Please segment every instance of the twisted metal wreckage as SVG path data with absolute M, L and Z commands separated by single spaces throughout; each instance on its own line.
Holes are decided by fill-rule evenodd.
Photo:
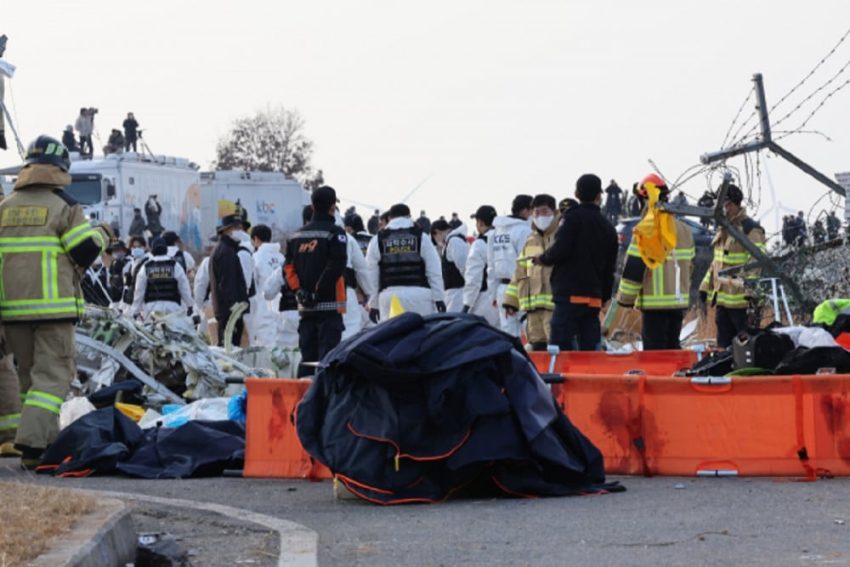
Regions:
M 122 381 L 134 379 L 142 383 L 148 407 L 158 407 L 166 403 L 184 404 L 190 400 L 231 395 L 245 377 L 270 377 L 286 375 L 296 362 L 297 351 L 278 347 L 270 348 L 251 348 L 228 350 L 207 344 L 196 329 L 191 318 L 177 313 L 168 315 L 154 315 L 150 320 L 140 321 L 115 309 L 87 306 L 85 315 L 76 330 L 77 350 L 76 359 L 78 374 L 74 387 L 83 395 L 89 395 L 100 389 Z

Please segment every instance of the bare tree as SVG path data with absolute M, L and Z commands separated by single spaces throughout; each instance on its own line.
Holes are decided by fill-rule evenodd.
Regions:
M 235 120 L 231 129 L 217 144 L 217 157 L 212 166 L 218 170 L 236 169 L 240 170 L 282 172 L 298 181 L 311 190 L 323 183 L 322 170 L 314 171 L 311 164 L 313 142 L 307 138 L 304 132 L 305 121 L 298 112 L 279 105 L 262 110 L 253 115 Z

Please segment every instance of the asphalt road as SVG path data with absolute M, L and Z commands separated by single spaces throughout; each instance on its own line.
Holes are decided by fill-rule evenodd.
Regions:
M 319 533 L 319 565 L 578 565 L 601 564 L 632 565 L 696 565 L 763 564 L 777 565 L 850 564 L 850 478 L 808 482 L 785 479 L 617 477 L 629 490 L 621 494 L 553 499 L 455 501 L 443 504 L 382 507 L 357 501 L 334 499 L 330 482 L 255 480 L 232 478 L 151 481 L 114 477 L 55 479 L 17 471 L 9 460 L 0 463 L 0 481 L 13 479 L 89 489 L 130 492 L 224 504 L 294 521 Z

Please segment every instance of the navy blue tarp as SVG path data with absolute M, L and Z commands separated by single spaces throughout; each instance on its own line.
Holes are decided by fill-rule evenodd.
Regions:
M 454 494 L 565 495 L 623 489 L 614 483 L 606 485 L 602 456 L 596 447 L 565 417 L 518 341 L 487 324 L 484 320 L 471 315 L 443 314 L 424 317 L 409 312 L 344 341 L 324 358 L 314 381 L 297 410 L 297 431 L 303 447 L 315 458 L 329 467 L 350 490 L 365 499 L 383 504 L 439 501 Z

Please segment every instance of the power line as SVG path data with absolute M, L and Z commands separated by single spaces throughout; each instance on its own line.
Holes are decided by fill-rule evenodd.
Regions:
M 726 144 L 730 137 L 732 131 L 737 121 L 744 109 L 747 104 L 753 96 L 755 92 L 755 86 L 753 86 L 740 106 L 727 131 L 723 141 L 720 146 L 721 148 L 726 147 Z

